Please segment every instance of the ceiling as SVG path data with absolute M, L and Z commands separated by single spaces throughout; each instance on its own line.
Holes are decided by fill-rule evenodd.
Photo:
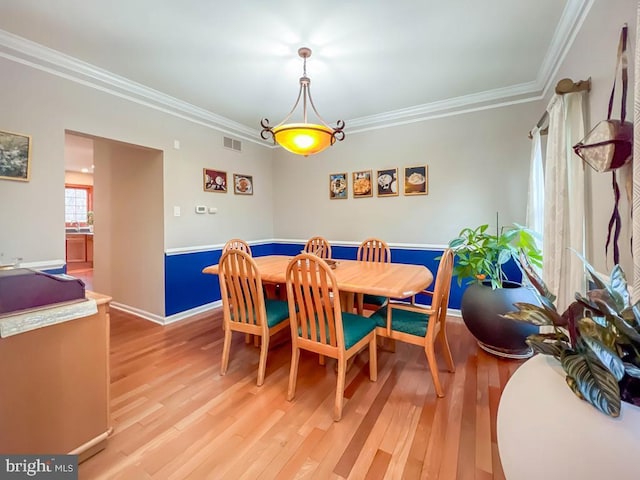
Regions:
M 303 66 L 296 49 L 306 45 L 314 51 L 306 66 L 316 107 L 326 122 L 347 121 L 346 133 L 425 118 L 435 113 L 490 102 L 540 98 L 565 50 L 593 0 L 461 0 L 445 2 L 438 0 L 405 0 L 387 1 L 327 0 L 320 2 L 245 0 L 235 2 L 211 0 L 115 0 L 100 2 L 81 0 L 1 0 L 0 13 L 0 56 L 22 59 L 124 96 L 193 118 L 225 132 L 258 142 L 259 122 L 265 116 L 274 124 L 283 119 L 294 103 Z

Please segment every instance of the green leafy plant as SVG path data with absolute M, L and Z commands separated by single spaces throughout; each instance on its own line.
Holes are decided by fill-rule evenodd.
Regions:
M 512 259 L 518 262 L 522 251 L 532 264 L 538 267 L 542 267 L 542 255 L 536 243 L 536 233 L 526 227 L 516 224 L 502 229 L 501 233 L 488 233 L 488 224 L 483 224 L 474 229 L 470 228 L 464 228 L 457 237 L 450 241 L 449 247 L 453 249 L 457 258 L 453 272 L 461 286 L 462 279 L 467 278 L 474 282 L 481 282 L 486 279 L 490 280 L 492 288 L 502 288 L 502 282 L 507 279 L 502 267 Z
M 621 399 L 640 406 L 640 302 L 632 305 L 623 270 L 617 264 L 613 269 L 608 281 L 603 281 L 588 262 L 583 259 L 594 287 L 584 296 L 576 294 L 576 299 L 561 315 L 554 305 L 555 298 L 548 290 L 545 284 L 526 261 L 522 259 L 524 270 L 538 294 L 541 304 L 515 303 L 518 311 L 505 314 L 504 317 L 543 326 L 552 327 L 553 332 L 536 334 L 528 337 L 527 342 L 535 352 L 555 357 L 561 364 L 566 374 L 566 382 L 573 392 L 602 412 L 613 417 L 619 416 L 621 408 Z

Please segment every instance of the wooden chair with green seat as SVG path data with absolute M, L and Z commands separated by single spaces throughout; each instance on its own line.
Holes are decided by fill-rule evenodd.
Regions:
M 324 259 L 331 259 L 332 252 L 331 247 L 328 241 L 324 237 L 316 236 L 309 239 L 306 243 L 303 250 L 306 253 L 310 253 Z
M 358 248 L 356 260 L 360 261 L 390 263 L 391 261 L 391 252 L 386 242 L 376 238 L 370 238 L 363 241 Z M 356 306 L 358 315 L 363 315 L 365 307 L 370 310 L 375 310 L 386 304 L 388 300 L 388 297 L 366 294 L 356 294 Z
M 257 382 L 260 387 L 264 381 L 269 342 L 272 335 L 288 327 L 289 309 L 286 301 L 265 299 L 260 274 L 254 259 L 246 252 L 236 249 L 230 249 L 222 255 L 219 264 L 219 276 L 223 307 L 223 323 L 225 332 L 221 368 L 221 375 L 225 375 L 228 367 L 232 334 L 235 331 L 257 336 L 261 338 L 261 346 Z
M 304 349 L 325 356 L 337 359 L 337 383 L 333 419 L 338 422 L 342 417 L 347 361 L 365 347 L 369 346 L 369 377 L 371 381 L 377 381 L 376 322 L 368 318 L 341 311 L 337 281 L 329 265 L 317 256 L 312 254 L 302 253 L 292 259 L 286 271 L 286 282 L 292 339 L 292 358 L 287 398 L 290 402 L 295 395 L 300 350 Z
M 455 367 L 446 335 L 446 320 L 454 259 L 454 255 L 452 249 L 446 249 L 441 258 L 435 280 L 435 287 L 433 292 L 422 292 L 432 297 L 431 305 L 427 307 L 415 304 L 413 299 L 410 303 L 392 301 L 374 313 L 370 318 L 375 319 L 377 326 L 376 335 L 421 346 L 425 352 L 434 383 L 437 396 L 443 398 L 444 392 L 439 377 L 434 345 L 437 339 L 440 343 L 449 371 L 455 373 Z

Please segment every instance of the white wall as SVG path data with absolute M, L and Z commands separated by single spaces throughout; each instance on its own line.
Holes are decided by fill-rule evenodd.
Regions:
M 376 236 L 391 242 L 445 244 L 464 227 L 487 223 L 495 225 L 496 212 L 500 213 L 500 225 L 525 221 L 530 145 L 527 134 L 534 118 L 540 115 L 541 102 L 533 102 L 350 135 L 341 143 L 336 144 L 318 155 L 304 158 L 279 150 L 274 172 L 275 193 L 275 237 L 304 239 L 314 235 L 322 235 L 332 240 L 360 241 L 367 237 Z M 398 167 L 401 178 L 403 166 L 427 164 L 429 176 L 428 196 L 417 196 L 375 197 L 354 199 L 351 173 L 356 170 L 379 169 Z M 347 172 L 349 176 L 349 200 L 328 200 L 329 173 Z
M 586 126 L 588 132 L 598 121 L 606 119 L 608 102 L 613 82 L 618 44 L 621 27 L 626 22 L 629 28 L 628 50 L 629 62 L 629 88 L 627 104 L 627 121 L 633 121 L 633 77 L 636 16 L 638 5 L 637 0 L 597 0 L 593 5 L 572 46 L 558 72 L 552 85 L 562 78 L 570 78 L 576 81 L 591 77 L 592 88 L 588 98 L 590 124 Z M 613 192 L 611 184 L 611 173 L 596 173 L 590 167 L 585 167 L 587 202 L 586 210 L 587 220 L 586 230 L 587 246 L 587 258 L 599 272 L 609 272 L 613 263 L 611 247 L 609 253 L 609 260 L 605 262 L 605 245 L 608 221 L 613 207 Z M 619 244 L 621 253 L 620 261 L 629 279 L 633 272 L 630 243 L 631 219 L 623 185 L 621 184 L 622 195 L 621 204 L 621 213 L 623 220 L 623 228 Z M 614 105 L 614 118 L 620 118 L 620 93 L 618 89 Z
M 95 207 L 94 246 L 94 284 L 96 290 L 109 295 L 118 303 L 160 316 L 164 314 L 163 202 L 163 163 L 162 152 L 100 139 L 95 141 L 95 181 L 94 203 Z
M 235 235 L 250 239 L 272 238 L 272 191 L 271 178 L 272 150 L 243 140 L 243 153 L 223 149 L 221 132 L 208 128 L 11 61 L 0 59 L 0 102 L 2 106 L 0 129 L 32 135 L 32 165 L 30 182 L 0 181 L 0 251 L 5 258 L 22 257 L 25 263 L 64 259 L 64 146 L 65 130 L 73 131 L 153 148 L 164 152 L 163 208 L 164 214 L 164 247 L 169 248 L 220 243 Z M 204 192 L 202 186 L 202 167 L 216 168 L 237 173 L 254 174 L 255 194 L 251 196 L 222 195 Z M 219 215 L 196 215 L 193 208 L 199 204 L 219 207 Z M 182 206 L 182 217 L 173 217 L 173 206 Z M 175 139 L 180 140 L 180 151 L 173 148 Z

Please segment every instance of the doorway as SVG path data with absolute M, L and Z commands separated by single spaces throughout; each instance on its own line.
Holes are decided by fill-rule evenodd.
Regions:
M 94 240 L 93 221 L 94 151 L 94 140 L 89 137 L 65 133 L 65 259 L 67 273 L 84 281 L 86 290 L 93 290 L 93 260 Z
M 86 234 L 84 262 L 67 262 L 69 274 L 83 279 L 88 289 L 111 296 L 115 305 L 132 312 L 149 313 L 156 316 L 164 316 L 164 214 L 163 151 L 76 132 L 66 131 L 65 136 L 65 170 L 71 172 L 80 169 L 80 173 L 91 177 L 92 200 L 87 203 L 87 226 L 80 223 L 79 228 L 87 231 L 70 232 L 74 234 Z M 82 167 L 90 171 L 82 173 Z

